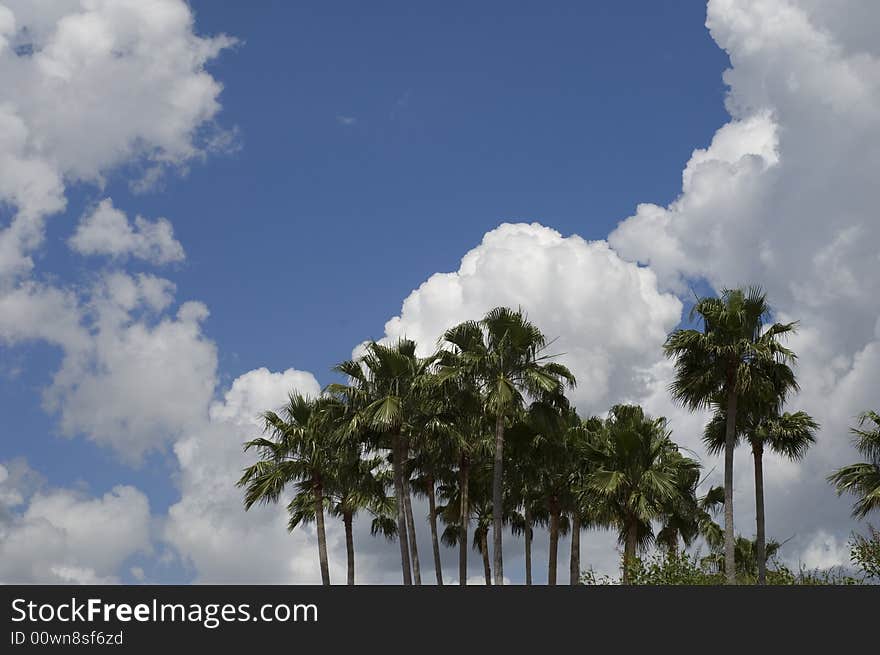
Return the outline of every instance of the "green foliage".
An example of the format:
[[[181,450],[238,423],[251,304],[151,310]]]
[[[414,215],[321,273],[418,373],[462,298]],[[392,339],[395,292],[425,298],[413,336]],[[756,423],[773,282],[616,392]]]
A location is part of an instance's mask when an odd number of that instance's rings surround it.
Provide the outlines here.
[[[851,550],[851,563],[862,572],[866,578],[875,580],[880,583],[880,531],[876,530],[873,526],[869,526],[869,536],[855,534],[850,542]]]
[[[856,497],[851,514],[857,519],[863,519],[872,511],[880,509],[880,414],[870,411],[860,415],[858,427],[851,428],[854,444],[859,452],[867,461],[849,465],[837,470],[828,477],[829,482],[835,485],[838,494],[848,494]]]
[[[765,330],[764,326],[770,313],[765,294],[759,286],[746,289],[725,289],[720,297],[707,297],[699,299],[692,309],[691,318],[701,317],[703,330],[677,329],[670,335],[664,347],[667,356],[675,361],[675,378],[670,388],[674,400],[691,409],[697,410],[710,407],[721,394],[726,394],[731,383],[739,396],[772,395],[772,386],[778,386],[780,377],[790,378],[785,386],[792,389],[797,388],[788,365],[795,360],[795,354],[780,343],[780,337],[793,332],[797,323],[775,323]],[[762,389],[767,389],[767,394],[760,393]]]
[[[725,581],[723,573],[715,566],[708,564],[704,558],[684,552],[656,552],[646,558],[637,558],[630,564],[628,572],[631,585],[671,585],[702,586],[723,585]],[[777,562],[767,571],[767,585],[775,586],[855,585],[864,584],[862,580],[848,574],[840,568],[824,570],[812,570],[802,569],[796,572]],[[582,585],[611,585],[620,584],[619,579],[609,576],[598,576],[593,569],[583,571],[580,581]],[[737,577],[737,584],[747,585],[756,584],[756,574],[739,571]]]
[[[624,543],[635,534],[640,546],[647,546],[654,537],[651,522],[675,511],[683,504],[696,504],[695,498],[688,501],[694,486],[691,482],[698,478],[699,465],[696,461],[681,455],[677,446],[671,439],[665,418],[653,418],[646,415],[641,407],[633,405],[618,405],[613,408],[598,437],[589,444],[587,457],[592,469],[585,477],[581,495],[601,499],[609,523],[617,528],[620,542]]]

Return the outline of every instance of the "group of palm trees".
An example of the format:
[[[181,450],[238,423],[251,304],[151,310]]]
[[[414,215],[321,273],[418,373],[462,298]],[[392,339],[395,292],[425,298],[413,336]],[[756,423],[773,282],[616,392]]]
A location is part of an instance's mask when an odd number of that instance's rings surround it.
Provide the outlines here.
[[[246,469],[237,484],[245,489],[244,506],[278,501],[291,486],[294,492],[288,506],[290,531],[305,522],[315,522],[322,582],[330,584],[325,516],[344,522],[349,584],[355,583],[354,519],[359,513],[371,516],[371,534],[398,541],[403,584],[422,584],[422,573],[412,495],[427,499],[435,582],[444,584],[440,545],[459,548],[458,584],[466,585],[470,544],[481,556],[486,584],[504,584],[503,535],[506,527],[524,539],[525,583],[532,584],[532,538],[537,527],[549,530],[548,585],[557,583],[559,536],[571,534],[570,584],[580,581],[580,536],[583,528],[614,528],[623,547],[622,582],[626,584],[639,552],[654,543],[672,554],[702,538],[710,548],[709,558],[733,584],[746,556],[756,563],[758,583],[765,583],[768,554],[763,513],[763,454],[766,448],[796,459],[804,456],[819,426],[805,412],[782,412],[787,399],[798,388],[791,366],[796,357],[780,340],[795,329],[795,323],[765,325],[770,314],[764,293],[758,288],[728,290],[695,303],[690,318],[701,321],[700,329],[678,329],[669,336],[664,351],[675,363],[672,397],[687,407],[714,411],[703,438],[710,452],[724,452],[724,485],[700,496],[701,466],[674,443],[666,419],[650,417],[637,405],[617,404],[604,417],[580,417],[565,395],[576,384],[572,373],[547,352],[548,340],[521,310],[498,307],[478,321],[467,321],[445,331],[432,355],[420,356],[413,340],[366,343],[360,356],[333,367],[346,381],[328,385],[317,398],[292,393],[282,410],[264,412],[265,434],[244,444],[258,453],[258,460]],[[741,440],[750,444],[755,466],[757,538],[745,548],[733,531],[733,450]],[[840,492],[857,493],[861,515],[880,505],[880,429],[864,432],[859,447],[872,461],[843,469],[832,476]],[[723,530],[712,518],[723,507]],[[873,413],[864,419],[880,426],[880,417]]]

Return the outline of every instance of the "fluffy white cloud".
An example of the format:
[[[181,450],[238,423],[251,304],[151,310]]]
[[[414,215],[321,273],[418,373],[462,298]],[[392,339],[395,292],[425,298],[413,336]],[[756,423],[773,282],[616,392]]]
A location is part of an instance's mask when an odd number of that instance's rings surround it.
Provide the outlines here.
[[[134,487],[119,485],[100,497],[88,497],[82,492],[69,489],[53,489],[32,493],[25,474],[33,476],[20,461],[12,464],[17,471],[16,481],[10,481],[9,469],[0,464],[0,582],[5,584],[16,583],[93,584],[118,582],[117,572],[121,564],[132,555],[151,552],[149,503],[145,495]],[[29,495],[25,508],[19,511]]]
[[[0,199],[17,210],[9,226],[0,231],[0,277],[27,272],[33,264],[29,253],[42,242],[45,217],[64,208],[64,181],[102,182],[111,169],[127,162],[145,162],[145,177],[156,178],[158,168],[181,167],[223,141],[212,121],[219,110],[220,84],[204,69],[207,63],[235,41],[227,36],[199,37],[194,34],[192,12],[183,0],[83,0],[79,2],[34,3],[27,0],[5,0],[0,6],[0,74],[5,82],[0,89]]]
[[[536,224],[503,224],[485,235],[481,244],[465,254],[457,272],[434,274],[404,300],[400,315],[389,320],[385,327],[386,338],[405,336],[415,339],[425,352],[431,349],[447,327],[464,320],[479,318],[497,305],[521,306],[550,339],[556,339],[550,349],[577,374],[578,386],[572,395],[582,412],[603,412],[610,403],[642,397],[650,382],[650,368],[662,358],[661,346],[667,334],[680,320],[682,304],[673,294],[658,292],[655,276],[650,270],[622,260],[604,241],[589,242],[576,235],[564,237],[552,229]]]
[[[133,226],[123,212],[115,207],[109,198],[102,201],[89,213],[83,217],[69,242],[72,249],[84,255],[109,255],[113,257],[133,256],[157,264],[165,264],[185,259],[183,247],[174,237],[173,228],[170,222],[163,217],[152,222],[140,216],[136,217]]]
[[[119,272],[103,274],[85,297],[29,282],[0,297],[0,342],[14,343],[40,339],[62,348],[62,364],[43,396],[46,409],[60,414],[62,432],[69,435],[82,434],[117,451],[126,460],[137,462],[144,453],[162,446],[187,430],[204,422],[216,386],[217,347],[201,333],[201,323],[209,313],[201,302],[183,302],[172,315],[166,311],[173,302],[174,285],[165,279],[146,274],[132,276]]]
[[[172,440],[205,420],[205,410],[214,392],[217,361],[216,346],[202,335],[200,323],[207,315],[207,308],[199,302],[184,302],[173,316],[163,315],[157,318],[155,312],[168,302],[166,282],[147,276],[134,278],[119,273],[106,281],[92,302],[94,335],[84,352],[68,352],[45,397],[46,408],[60,413],[62,431],[68,434],[84,433],[93,440],[112,447],[125,459],[136,461],[146,452]]]

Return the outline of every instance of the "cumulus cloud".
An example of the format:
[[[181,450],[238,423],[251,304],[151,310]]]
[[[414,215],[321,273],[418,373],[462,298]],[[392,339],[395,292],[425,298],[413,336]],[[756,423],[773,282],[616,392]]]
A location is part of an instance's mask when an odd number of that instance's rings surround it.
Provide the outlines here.
[[[11,480],[8,465],[0,465],[0,528],[0,579],[1,583],[88,584],[119,583],[117,572],[122,563],[130,556],[151,551],[149,503],[146,496],[134,487],[119,485],[100,497],[89,497],[82,492],[70,489],[53,489],[33,491],[26,478],[36,476],[22,461],[11,464],[16,478]]]
[[[103,200],[89,213],[83,216],[75,232],[69,240],[69,244],[73,250],[85,255],[108,255],[114,257],[133,256],[159,265],[183,260],[185,256],[182,245],[174,238],[173,227],[168,219],[162,218],[152,221],[137,215],[132,226],[124,212],[113,206],[112,199]]]
[[[173,440],[189,427],[199,425],[214,391],[217,361],[216,345],[202,335],[201,324],[209,312],[201,302],[182,303],[176,313],[152,320],[151,312],[168,302],[166,282],[147,276],[134,278],[118,273],[103,284],[91,306],[95,313],[93,337],[83,351],[67,352],[63,363],[45,394],[46,409],[59,412],[62,431],[70,435],[83,433],[95,441],[113,448],[125,459],[137,462],[143,454]]]
[[[578,387],[572,394],[582,412],[603,412],[611,402],[643,396],[650,381],[650,368],[662,358],[661,346],[667,334],[680,320],[682,304],[673,294],[659,292],[653,271],[621,259],[604,241],[589,242],[576,235],[564,237],[553,229],[536,224],[503,224],[485,235],[482,243],[463,256],[458,271],[433,275],[404,300],[400,315],[385,323],[386,338],[408,337],[416,340],[424,351],[431,350],[445,329],[460,321],[479,318],[495,305],[521,306],[553,342],[551,350],[577,374]]]

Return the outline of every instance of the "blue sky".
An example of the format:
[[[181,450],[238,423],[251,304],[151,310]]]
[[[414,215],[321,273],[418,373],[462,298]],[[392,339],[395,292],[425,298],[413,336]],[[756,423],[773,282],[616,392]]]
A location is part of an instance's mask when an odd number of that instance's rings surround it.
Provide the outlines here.
[[[88,327],[95,346],[101,338],[94,287],[116,273],[159,275],[177,286],[168,308],[130,311],[127,327],[156,328],[188,300],[203,302],[211,312],[188,345],[216,347],[217,367],[204,373],[210,399],[194,399],[194,415],[207,415],[211,397],[232,413],[243,410],[226,395],[237,382],[257,399],[261,383],[248,372],[294,368],[322,386],[333,379],[329,369],[366,338],[436,334],[438,318],[461,308],[443,304],[448,290],[435,274],[458,271],[463,256],[491,235],[534,270],[533,279],[497,260],[492,245],[480,246],[483,269],[451,277],[479,303],[519,302],[518,285],[534,319],[570,348],[584,380],[578,399],[593,411],[626,397],[668,416],[683,443],[699,449],[700,420],[673,407],[666,396],[660,344],[695,288],[708,292],[726,285],[762,282],[781,314],[803,320],[803,403],[819,405],[830,444],[804,465],[811,480],[800,494],[823,507],[809,524],[787,523],[779,529],[797,533],[795,557],[837,557],[851,524],[821,479],[828,468],[852,455],[839,436],[852,416],[868,407],[875,352],[880,352],[880,309],[869,289],[877,230],[870,183],[861,173],[880,163],[874,112],[880,94],[871,72],[880,55],[863,28],[880,20],[871,8],[852,1],[848,12],[830,13],[808,0],[687,1],[413,3],[303,2],[222,3],[192,0],[193,25],[181,0],[155,0],[127,8],[134,18],[77,3],[36,8],[16,0],[0,0],[0,72],[16,82],[0,100],[29,131],[22,143],[0,141],[17,163],[38,159],[59,182],[67,207],[40,211],[50,218],[36,240],[22,249],[35,265],[6,279],[0,246],[0,305],[18,289],[61,290],[79,299],[67,317]],[[216,580],[221,559],[161,536],[169,508],[195,495],[196,476],[174,447],[218,427],[191,421],[154,438],[139,465],[120,460],[126,422],[116,437],[81,415],[65,437],[61,425],[77,396],[66,387],[53,411],[42,400],[73,347],[11,312],[0,320],[0,463],[22,458],[45,479],[44,489],[75,490],[81,499],[97,497],[124,483],[148,498],[152,554],[127,555],[164,580]],[[186,258],[160,267],[127,251],[88,257],[71,249],[68,240],[107,197],[128,217],[168,218]],[[97,36],[65,42],[60,16],[94,18],[104,37],[146,47],[104,51]],[[28,77],[95,60],[48,97]],[[28,212],[21,195],[0,185],[0,234]],[[532,228],[525,236],[496,230],[503,222],[539,222],[562,236]],[[178,381],[143,377],[144,398],[176,399],[159,393]],[[67,43],[53,70],[28,67],[54,44]],[[170,543],[189,564],[163,569],[153,560]],[[123,399],[139,419],[178,413]],[[219,83],[178,105],[180,83]],[[32,55],[4,52],[6,39],[33,39]],[[782,466],[767,485],[791,489],[797,473]],[[145,193],[132,186],[153,165],[164,172]],[[790,516],[794,496],[779,493],[767,510]],[[106,362],[98,354],[75,373],[88,381]],[[237,447],[243,436],[225,425],[215,438]],[[107,74],[120,51],[131,66],[127,75]],[[624,342],[630,328],[644,329],[643,343]],[[853,315],[845,334],[828,317]],[[97,573],[132,580],[126,566]],[[155,24],[163,26],[146,36],[130,26]],[[592,304],[582,314],[571,293]],[[210,147],[216,135],[229,139],[225,148]],[[561,272],[552,267],[556,259],[575,263]]]

